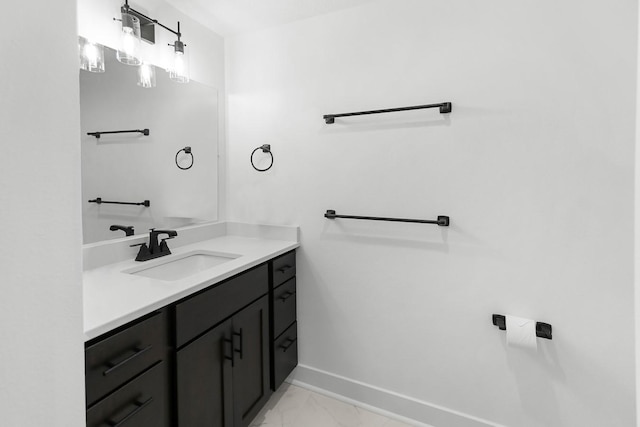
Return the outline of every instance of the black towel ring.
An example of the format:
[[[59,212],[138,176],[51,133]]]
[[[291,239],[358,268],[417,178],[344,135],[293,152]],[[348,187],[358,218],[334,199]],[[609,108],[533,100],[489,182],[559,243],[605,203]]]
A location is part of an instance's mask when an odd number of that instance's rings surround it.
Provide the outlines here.
[[[182,170],[187,170],[191,168],[193,166],[194,162],[194,158],[191,148],[191,147],[187,146],[177,152],[175,158],[175,162],[177,167]],[[191,162],[189,166],[185,167],[180,166],[180,165],[178,161],[178,157],[183,150],[185,154],[189,154],[191,157]]]
[[[253,150],[250,157],[251,163],[254,169],[260,172],[264,172],[268,170],[272,167],[274,162],[274,158],[272,153],[270,149],[270,145],[269,144],[265,144]],[[271,157],[271,161],[270,165],[266,168],[262,169],[257,168],[253,162],[253,158],[254,154],[259,150],[261,150],[265,153],[269,153]]]

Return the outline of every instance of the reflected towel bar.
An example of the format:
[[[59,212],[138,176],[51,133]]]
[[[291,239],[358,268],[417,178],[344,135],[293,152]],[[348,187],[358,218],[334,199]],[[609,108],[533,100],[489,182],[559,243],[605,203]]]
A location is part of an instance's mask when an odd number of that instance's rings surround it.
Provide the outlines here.
[[[342,117],[362,115],[377,114],[412,110],[434,108],[439,108],[441,114],[447,113],[451,113],[452,109],[452,102],[443,102],[445,103],[432,104],[415,106],[386,109],[368,111],[348,113],[334,114],[330,114],[322,116],[327,124],[331,124],[335,123],[335,117]]]
[[[86,134],[90,136],[94,136],[98,139],[104,134],[110,134],[131,133],[141,133],[147,137],[150,133],[149,129],[138,129],[136,130],[132,130],[110,131],[89,132]]]
[[[375,217],[364,216],[342,215],[336,214],[335,210],[327,210],[325,214],[324,213],[325,218],[332,219],[338,218],[351,219],[371,220],[380,221],[403,222],[414,223],[431,224],[435,224],[441,226],[450,226],[450,220],[448,216],[438,216],[436,220],[427,220],[413,219],[397,218]]]
[[[89,203],[106,204],[111,204],[132,205],[136,205],[141,206],[150,207],[150,202],[149,200],[145,200],[142,202],[129,202],[107,201],[103,200],[99,197],[97,198],[92,200],[88,200]]]

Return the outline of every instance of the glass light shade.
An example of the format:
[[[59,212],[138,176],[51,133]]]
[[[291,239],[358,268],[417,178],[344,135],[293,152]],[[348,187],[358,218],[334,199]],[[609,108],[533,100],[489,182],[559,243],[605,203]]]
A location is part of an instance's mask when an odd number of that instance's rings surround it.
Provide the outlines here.
[[[91,72],[100,73],[105,72],[104,50],[103,46],[88,40],[83,37],[79,37],[80,69]]]
[[[140,65],[142,62],[139,57],[140,45],[140,22],[138,18],[128,13],[122,13],[122,22],[121,47],[117,52],[117,58],[119,62],[129,65]]]
[[[179,83],[188,83],[190,79],[189,76],[189,65],[188,56],[184,49],[184,45],[180,42],[176,42],[175,50],[172,67],[168,70],[170,79]]]
[[[153,65],[143,62],[138,68],[138,78],[137,85],[146,88],[152,88],[156,87],[156,73],[155,68]]]

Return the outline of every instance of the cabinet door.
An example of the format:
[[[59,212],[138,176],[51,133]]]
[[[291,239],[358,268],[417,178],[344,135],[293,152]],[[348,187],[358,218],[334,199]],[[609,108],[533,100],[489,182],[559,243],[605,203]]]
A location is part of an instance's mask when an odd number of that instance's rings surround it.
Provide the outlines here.
[[[179,427],[233,427],[233,410],[231,398],[232,376],[232,351],[231,320],[227,320],[177,352],[177,401],[178,423]]]
[[[266,295],[236,314],[233,318],[233,338],[235,357],[235,366],[233,370],[233,393],[234,427],[247,427],[270,397],[269,376],[269,364],[268,299]]]

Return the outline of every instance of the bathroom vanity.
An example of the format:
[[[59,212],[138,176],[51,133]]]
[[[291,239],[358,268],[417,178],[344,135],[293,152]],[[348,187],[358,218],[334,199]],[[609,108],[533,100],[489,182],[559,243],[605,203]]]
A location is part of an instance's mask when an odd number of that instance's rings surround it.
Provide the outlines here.
[[[139,293],[148,293],[147,303],[132,312],[130,302],[120,299],[124,309],[102,307],[102,313],[85,314],[87,426],[191,427],[200,426],[243,427],[248,425],[297,364],[296,283],[295,242],[227,236],[185,246],[174,252],[176,260],[193,250],[221,251],[241,255],[220,265],[174,281],[164,281],[130,273],[131,261],[117,263],[85,272],[85,307],[99,302],[91,300],[102,295],[107,300],[126,288],[120,284],[106,283],[117,277],[128,283],[130,297],[141,302],[145,298]]]

